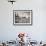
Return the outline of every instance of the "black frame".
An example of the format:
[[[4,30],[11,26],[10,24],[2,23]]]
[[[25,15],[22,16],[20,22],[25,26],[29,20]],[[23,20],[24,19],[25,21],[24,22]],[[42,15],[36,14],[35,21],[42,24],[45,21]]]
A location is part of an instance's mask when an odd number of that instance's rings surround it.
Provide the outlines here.
[[[27,25],[32,25],[33,23],[33,11],[31,10],[13,10],[13,25],[24,25],[22,26]],[[17,11],[31,11],[31,24],[18,24],[14,23],[14,12],[16,12]]]

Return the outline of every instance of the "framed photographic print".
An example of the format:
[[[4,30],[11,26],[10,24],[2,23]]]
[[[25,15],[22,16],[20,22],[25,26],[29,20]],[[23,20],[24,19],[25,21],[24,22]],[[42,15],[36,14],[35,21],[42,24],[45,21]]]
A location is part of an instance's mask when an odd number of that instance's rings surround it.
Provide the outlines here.
[[[13,10],[13,24],[16,25],[32,25],[32,10]]]

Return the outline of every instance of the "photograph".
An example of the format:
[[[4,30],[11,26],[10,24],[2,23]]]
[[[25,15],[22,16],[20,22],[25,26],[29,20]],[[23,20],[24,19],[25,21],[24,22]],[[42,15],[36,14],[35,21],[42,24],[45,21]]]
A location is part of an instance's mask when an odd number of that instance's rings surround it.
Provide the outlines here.
[[[32,10],[13,10],[13,24],[21,24],[19,25],[24,24],[32,24]]]

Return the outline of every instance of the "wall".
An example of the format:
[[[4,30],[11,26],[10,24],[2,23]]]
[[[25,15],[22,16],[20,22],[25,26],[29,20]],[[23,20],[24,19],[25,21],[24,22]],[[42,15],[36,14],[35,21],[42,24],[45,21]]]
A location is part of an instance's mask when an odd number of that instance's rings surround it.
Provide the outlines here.
[[[32,39],[35,40],[39,41],[44,40],[42,41],[46,40],[46,0],[17,0],[13,5],[9,2],[6,0],[0,0],[0,40],[12,40],[10,39],[14,40],[15,40],[15,39],[17,36],[18,32],[23,32],[30,33]],[[33,10],[33,25],[31,26],[14,26],[13,23],[13,10],[14,10],[18,9],[16,10],[20,9],[18,10],[24,9]]]

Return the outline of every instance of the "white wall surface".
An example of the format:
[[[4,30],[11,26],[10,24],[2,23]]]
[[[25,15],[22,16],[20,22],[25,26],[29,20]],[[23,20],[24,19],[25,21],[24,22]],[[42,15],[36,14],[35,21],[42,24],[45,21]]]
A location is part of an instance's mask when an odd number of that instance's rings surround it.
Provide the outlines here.
[[[45,41],[46,39],[46,0],[17,0],[13,5],[9,2],[6,0],[0,0],[0,41],[3,40],[15,40],[15,38],[16,38],[18,33],[21,32],[26,32],[31,34],[31,38],[34,40],[41,41],[41,40]],[[33,25],[31,26],[14,26],[13,23],[13,10],[19,10],[17,9],[21,10],[25,10],[25,9],[29,10],[33,10]]]

